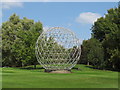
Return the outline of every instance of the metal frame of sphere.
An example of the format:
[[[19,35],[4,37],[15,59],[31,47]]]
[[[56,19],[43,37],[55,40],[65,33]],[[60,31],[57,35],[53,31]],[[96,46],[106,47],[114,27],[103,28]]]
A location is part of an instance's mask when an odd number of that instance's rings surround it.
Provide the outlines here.
[[[80,58],[81,52],[81,45],[79,39],[77,39],[74,33],[68,29],[61,27],[52,27],[47,30],[43,31],[41,35],[38,38],[36,44],[35,50],[36,56],[38,61],[44,69],[48,71],[63,70],[71,70],[71,68],[75,66]]]

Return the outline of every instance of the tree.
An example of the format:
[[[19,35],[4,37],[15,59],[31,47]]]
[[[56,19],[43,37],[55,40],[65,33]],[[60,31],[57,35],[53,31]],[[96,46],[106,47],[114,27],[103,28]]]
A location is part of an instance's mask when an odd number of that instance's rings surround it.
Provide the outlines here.
[[[120,34],[120,6],[119,4],[117,8],[113,8],[109,9],[107,15],[106,13],[105,17],[102,17],[97,20],[94,24],[92,28],[92,33],[93,37],[97,39],[101,42],[103,47],[104,47],[104,57],[106,65],[106,68],[114,70],[119,70],[120,68],[120,66],[117,64],[120,63],[120,58],[118,54],[120,53],[120,36],[119,38]]]
[[[89,52],[87,54],[87,58],[91,63],[91,65],[96,66],[94,67],[100,68],[104,65],[104,61],[103,63],[104,59],[104,53],[103,55],[104,51],[103,53],[103,48],[101,44],[97,39],[93,38],[89,39]]]
[[[19,66],[30,65],[34,64],[36,68],[37,61],[35,55],[35,44],[39,35],[41,34],[43,30],[42,31],[42,26],[41,22],[37,21],[39,22],[34,22],[34,20],[28,19],[25,17],[22,19],[20,19],[16,14],[12,14],[14,15],[10,16],[9,20],[3,23],[2,26],[2,46],[3,44],[2,50],[2,54],[3,58],[2,63],[3,61],[3,66]]]
[[[98,68],[101,68],[99,67],[103,66],[104,56],[103,52],[103,48],[101,44],[97,39],[93,38],[92,38],[88,40],[84,40],[82,46],[81,62],[82,63],[89,65],[92,65]]]
[[[90,47],[89,49],[89,44],[88,40],[84,40],[81,46],[81,56],[79,62],[80,63],[89,65],[89,60],[87,58],[87,54],[90,50],[89,51]]]

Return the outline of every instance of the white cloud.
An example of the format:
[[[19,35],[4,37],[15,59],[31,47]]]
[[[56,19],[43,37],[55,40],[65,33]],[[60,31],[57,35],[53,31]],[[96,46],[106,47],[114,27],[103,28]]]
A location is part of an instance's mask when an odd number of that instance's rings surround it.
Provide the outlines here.
[[[20,2],[20,0],[3,0],[2,3],[2,8],[5,9],[9,9],[15,7],[23,7],[23,2]]]
[[[98,18],[102,17],[101,16],[100,14],[96,13],[88,12],[84,12],[86,13],[80,13],[80,14],[76,19],[77,22],[83,24],[93,24],[97,19]]]
[[[2,2],[23,2],[25,0],[2,0]]]
[[[14,0],[14,1],[16,1],[16,2],[119,2],[119,0]],[[9,0],[9,1],[13,1],[13,0]],[[5,0],[5,1],[8,1],[8,0]],[[4,1],[4,0],[3,0]]]
[[[50,2],[59,1],[61,0],[4,0],[1,2]]]
[[[5,9],[9,9],[15,7],[23,7],[23,3],[19,2],[5,2],[3,3],[2,4],[2,8]]]

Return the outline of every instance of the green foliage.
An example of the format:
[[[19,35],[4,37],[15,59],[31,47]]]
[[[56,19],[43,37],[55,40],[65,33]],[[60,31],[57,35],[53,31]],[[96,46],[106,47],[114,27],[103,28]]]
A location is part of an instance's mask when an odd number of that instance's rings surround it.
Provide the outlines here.
[[[92,38],[88,40],[84,40],[82,46],[82,52],[81,59],[81,63],[84,63],[88,65],[90,64],[96,67],[97,68],[99,68],[103,66],[104,56],[103,48],[101,44],[97,39],[93,38]]]
[[[42,30],[42,26],[41,22],[34,22],[34,20],[28,19],[24,17],[25,18],[21,19],[16,14],[12,14],[14,15],[10,16],[9,20],[3,23],[2,26],[2,46],[3,44],[2,50],[2,54],[3,58],[2,63],[3,61],[3,66],[21,66],[33,64],[36,64],[37,62],[35,55],[35,44],[38,37],[41,34]]]
[[[97,20],[94,24],[92,28],[92,34],[94,38],[98,39],[101,43],[104,49],[104,54],[105,58],[104,56],[105,62],[105,67],[109,69],[116,70],[120,70],[120,65],[117,64],[120,63],[120,59],[119,55],[120,51],[120,6],[117,7],[119,8],[113,8],[109,9],[107,15],[106,13],[105,17],[102,17]]]

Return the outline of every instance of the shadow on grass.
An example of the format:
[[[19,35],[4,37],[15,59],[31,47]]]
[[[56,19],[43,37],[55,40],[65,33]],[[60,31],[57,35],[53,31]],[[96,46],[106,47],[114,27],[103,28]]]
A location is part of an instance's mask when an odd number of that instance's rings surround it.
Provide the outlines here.
[[[19,69],[23,69],[32,70],[41,69],[45,69],[42,67],[35,67],[37,68],[29,67],[22,67]]]
[[[105,69],[102,67],[100,68],[92,66],[85,66],[85,67],[98,70],[103,70],[114,71],[118,71],[120,70],[116,70],[109,68],[105,68]]]
[[[82,69],[74,67],[71,69],[78,70],[82,71]]]
[[[100,69],[92,66],[91,66],[85,66],[85,67],[93,69]]]
[[[92,66],[85,66],[85,67],[93,69],[101,70],[105,70],[102,68],[100,68]]]
[[[43,67],[35,67],[37,68],[31,67],[22,67],[19,69],[24,69],[31,70],[44,69]],[[71,69],[78,70],[82,70],[79,68],[74,67]]]

